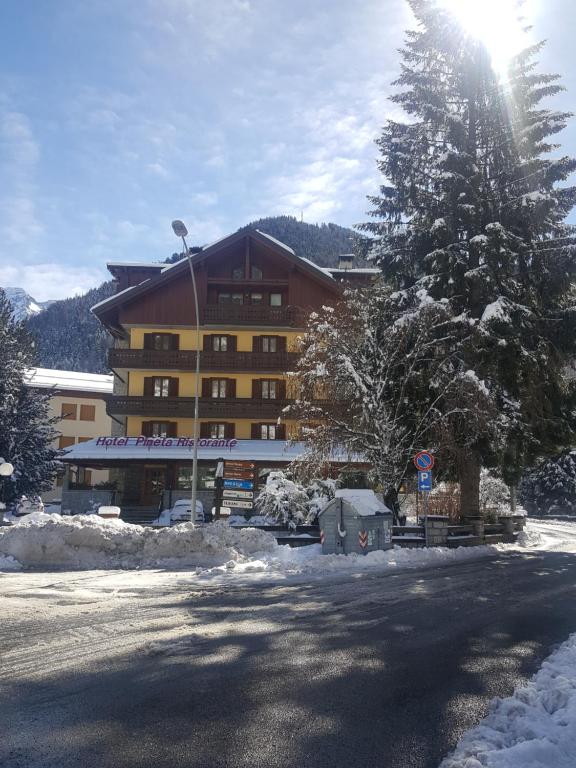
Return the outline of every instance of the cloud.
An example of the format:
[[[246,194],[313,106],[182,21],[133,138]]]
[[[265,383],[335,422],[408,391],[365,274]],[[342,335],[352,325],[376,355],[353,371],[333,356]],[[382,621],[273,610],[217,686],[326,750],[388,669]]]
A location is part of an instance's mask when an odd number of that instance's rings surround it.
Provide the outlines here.
[[[52,299],[61,299],[84,293],[110,277],[103,269],[92,269],[84,267],[72,267],[57,263],[42,263],[31,265],[22,265],[16,264],[0,265],[0,286],[9,287],[21,287],[38,301],[44,301]]]

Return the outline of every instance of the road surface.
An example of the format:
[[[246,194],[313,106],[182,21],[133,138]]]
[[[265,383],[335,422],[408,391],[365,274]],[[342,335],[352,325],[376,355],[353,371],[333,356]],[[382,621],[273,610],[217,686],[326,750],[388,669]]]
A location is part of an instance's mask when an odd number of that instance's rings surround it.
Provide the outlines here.
[[[426,570],[326,578],[309,583],[298,582],[200,585],[189,574],[161,572],[16,573],[0,575],[0,765],[4,768],[133,768],[144,766],[159,768],[337,768],[436,768],[464,731],[484,717],[489,699],[510,694],[516,685],[532,675],[546,655],[576,629],[576,554],[564,551],[503,555]]]

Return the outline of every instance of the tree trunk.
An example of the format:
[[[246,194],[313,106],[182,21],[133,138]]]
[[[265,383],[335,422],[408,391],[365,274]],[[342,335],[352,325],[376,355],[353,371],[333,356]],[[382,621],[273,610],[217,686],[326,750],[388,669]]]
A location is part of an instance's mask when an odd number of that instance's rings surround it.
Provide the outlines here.
[[[464,517],[477,517],[481,515],[480,504],[480,473],[481,467],[479,454],[472,451],[461,457],[459,464],[460,496],[461,496],[461,515]]]
[[[510,505],[512,513],[516,515],[517,501],[517,489],[515,484],[509,485],[510,491]]]

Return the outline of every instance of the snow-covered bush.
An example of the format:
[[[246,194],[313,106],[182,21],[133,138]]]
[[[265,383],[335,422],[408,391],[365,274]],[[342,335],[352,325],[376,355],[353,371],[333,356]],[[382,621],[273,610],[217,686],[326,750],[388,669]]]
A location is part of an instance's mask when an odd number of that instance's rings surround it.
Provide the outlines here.
[[[523,479],[520,486],[520,499],[530,514],[549,514],[559,512],[565,514],[576,514],[576,451],[567,451],[554,458],[543,461],[530,471]]]
[[[483,468],[481,472],[480,483],[480,511],[485,518],[504,514],[510,514],[511,510],[510,505],[510,490],[506,483],[487,469]]]
[[[305,488],[308,498],[308,520],[311,522],[315,521],[318,515],[330,500],[335,497],[336,487],[336,480],[329,479],[315,479]]]
[[[309,512],[309,498],[303,486],[287,477],[283,471],[274,471],[269,473],[266,484],[255,501],[255,506],[259,514],[273,517],[279,522],[286,524],[291,527],[308,522]]]

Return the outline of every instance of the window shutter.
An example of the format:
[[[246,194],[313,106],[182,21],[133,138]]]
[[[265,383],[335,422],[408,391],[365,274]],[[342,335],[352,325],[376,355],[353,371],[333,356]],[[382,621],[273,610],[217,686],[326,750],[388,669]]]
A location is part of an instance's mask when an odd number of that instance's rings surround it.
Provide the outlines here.
[[[208,422],[201,422],[200,425],[200,437],[203,438],[209,438],[210,436],[210,423]]]
[[[179,334],[172,334],[171,337],[171,342],[170,346],[171,350],[179,350]]]
[[[152,422],[147,421],[143,421],[145,422],[142,422],[141,432],[142,436],[146,437],[150,437],[152,434]]]
[[[213,335],[207,334],[205,334],[203,338],[203,350],[206,351],[211,351],[213,347],[212,348],[212,343]]]
[[[232,352],[236,352],[237,348],[237,337],[235,336],[228,336],[228,351]]]
[[[276,425],[276,439],[281,440],[285,440],[286,438],[286,424]]]
[[[254,424],[251,424],[251,438],[254,439],[260,439],[261,434],[260,433],[260,424],[256,423],[252,423]]]
[[[169,397],[178,397],[179,391],[179,379],[175,377],[170,377],[169,382]]]
[[[287,346],[287,338],[283,336],[278,336],[277,339],[277,348],[279,352],[286,352]]]
[[[146,349],[152,349],[153,347],[153,341],[152,343],[153,334],[147,333],[144,334],[144,339],[143,348]]]
[[[236,379],[227,379],[226,390],[226,398],[236,398]]]
[[[233,423],[226,423],[225,426],[225,438],[227,439],[231,439],[235,437],[235,424]]]
[[[281,400],[285,400],[286,398],[286,381],[284,380],[279,380],[277,383],[277,398]]]
[[[262,383],[260,379],[253,379],[252,382],[252,399],[262,399]]]
[[[202,387],[201,396],[204,398],[209,398],[211,395],[211,378],[202,378]]]
[[[154,396],[154,377],[144,377],[144,396]]]
[[[262,350],[262,336],[254,336],[253,339],[253,352],[261,352]]]

